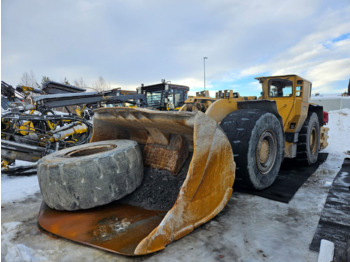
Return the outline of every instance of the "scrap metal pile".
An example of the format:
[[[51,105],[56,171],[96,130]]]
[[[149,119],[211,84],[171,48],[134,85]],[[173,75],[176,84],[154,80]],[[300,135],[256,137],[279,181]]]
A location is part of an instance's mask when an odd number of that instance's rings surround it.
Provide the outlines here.
[[[168,83],[163,79],[162,83],[148,86],[143,85],[136,91],[126,91],[119,88],[101,92],[88,92],[84,89],[51,81],[45,82],[40,89],[24,86],[18,86],[14,88],[10,85],[2,81],[1,85],[2,103],[2,126],[1,130],[2,148],[1,158],[2,162],[2,172],[9,174],[35,174],[37,169],[28,167],[9,167],[17,160],[35,162],[45,155],[62,149],[87,143],[91,139],[92,128],[91,121],[94,109],[105,106],[119,106],[146,107],[158,110],[169,110],[180,109],[187,97],[188,87]],[[60,112],[62,108],[68,113]],[[39,95],[31,96],[34,92]]]
[[[1,132],[1,148],[2,172],[10,174],[16,173],[20,173],[19,167],[11,168],[9,166],[17,160],[35,162],[42,157],[55,151],[70,147],[87,143],[91,137],[92,133],[92,125],[90,121],[92,113],[92,109],[99,107],[102,102],[107,104],[124,103],[134,104],[141,107],[145,103],[145,99],[144,95],[132,94],[123,95],[119,89],[103,92],[87,92],[83,89],[54,82],[47,82],[43,84],[42,90],[24,86],[17,86],[16,89],[2,81],[1,86],[2,101]],[[35,169],[28,170],[28,167],[22,167],[22,174],[35,173]],[[55,108],[65,108],[68,113],[59,113],[53,110]],[[31,93],[38,93],[41,94],[31,97],[30,102],[25,102]],[[68,107],[75,106],[74,114]]]
[[[36,103],[26,103],[25,101],[29,92],[41,93],[41,90],[28,87],[19,86],[15,89],[11,86],[2,81],[1,85],[2,97],[2,107],[1,124],[1,137],[2,141],[1,146],[2,171],[11,173],[19,171],[18,167],[14,168],[10,168],[10,164],[17,159],[26,161],[35,162],[42,157],[57,150],[77,145],[86,143],[91,136],[92,124],[87,120],[77,115],[67,114],[61,114],[59,115],[48,107],[38,107]],[[26,174],[36,171],[24,166],[21,171]],[[39,94],[38,98],[43,97]]]

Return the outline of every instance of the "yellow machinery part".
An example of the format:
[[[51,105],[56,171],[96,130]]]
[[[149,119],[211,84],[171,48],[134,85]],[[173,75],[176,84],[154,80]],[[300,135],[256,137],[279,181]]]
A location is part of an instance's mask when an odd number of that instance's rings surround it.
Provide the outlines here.
[[[76,111],[77,116],[82,117],[82,114],[85,109],[86,109],[86,105],[82,105],[84,106],[80,108],[79,107],[75,108],[75,113]]]
[[[139,255],[151,253],[162,249],[171,242],[184,236],[212,218],[222,210],[230,198],[235,175],[235,166],[231,146],[225,134],[215,121],[203,113],[154,111],[145,109],[119,108],[102,108],[95,111],[92,142],[113,139],[129,139],[136,140],[143,147],[144,165],[154,166],[160,169],[166,169],[175,175],[179,167],[169,164],[176,162],[178,166],[183,164],[183,157],[187,155],[192,156],[185,181],[181,187],[175,203],[169,211],[148,210],[130,205],[112,204],[108,207],[73,212],[52,210],[43,204],[38,218],[40,226],[52,233],[75,241],[125,255]],[[112,234],[108,240],[96,240],[96,234],[90,232],[100,232],[101,221],[110,221],[113,216],[114,221],[124,221],[128,226],[123,234],[115,236]]]
[[[320,150],[321,150],[327,147],[328,145],[328,138],[329,138],[328,134],[329,128],[324,126],[322,126],[320,130]]]
[[[31,121],[27,121],[25,122],[19,127],[20,133],[20,134],[24,136],[29,134],[35,132],[35,129],[33,123]]]
[[[2,159],[4,160],[1,160],[1,166],[2,170],[3,170],[7,171],[9,168],[9,164],[10,166],[11,162],[7,160]]]
[[[24,124],[20,126],[19,129],[20,134],[24,136],[29,134],[32,133],[36,132],[36,131],[32,122],[31,121],[27,121],[23,123]],[[31,110],[29,114],[32,115],[35,111],[36,110]]]
[[[216,101],[212,104],[209,107],[206,111],[206,115],[207,115],[213,119],[218,123],[219,123],[230,113],[234,111],[238,110],[237,103],[237,102],[242,101],[249,100],[253,100],[257,97],[250,96],[252,97],[241,97],[225,99],[220,99]]]
[[[47,120],[46,122],[48,126],[50,129],[51,130],[55,130],[56,129],[58,124],[53,121],[51,121]]]
[[[80,134],[84,133],[88,131],[88,127],[83,123],[73,123],[69,125],[71,126],[66,126],[60,129],[54,130],[56,131],[51,131],[52,135],[49,139],[49,141],[53,143],[54,142],[58,141],[63,140],[68,137],[72,136],[76,134]]]

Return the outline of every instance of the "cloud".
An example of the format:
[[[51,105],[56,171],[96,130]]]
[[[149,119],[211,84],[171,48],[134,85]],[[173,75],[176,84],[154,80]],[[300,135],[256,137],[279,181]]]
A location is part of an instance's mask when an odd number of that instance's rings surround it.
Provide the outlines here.
[[[338,82],[345,73],[328,76],[318,75],[318,72],[332,72],[325,69],[316,70],[323,64],[323,68],[346,63],[341,61],[350,57],[349,50],[350,6],[347,0],[331,1],[321,0],[296,0],[278,1],[274,0],[224,1],[201,1],[197,0],[181,1],[136,0],[132,1],[87,1],[83,0],[71,1],[65,0],[59,1],[20,0],[16,1],[3,1],[2,6],[2,78],[15,86],[23,73],[32,70],[39,80],[44,74],[59,82],[65,77],[72,82],[81,77],[91,86],[101,75],[113,86],[119,86],[131,88],[142,83],[148,84],[157,83],[162,79],[190,86],[194,91],[203,87],[203,56],[209,57],[206,64],[207,85],[209,89],[216,89],[216,85],[227,88],[252,82],[254,77],[264,74],[297,73],[321,84],[321,89],[327,86],[337,90],[331,83],[342,84]]]
[[[339,88],[335,87],[333,83],[335,83],[340,80],[346,79],[346,83],[350,77],[349,68],[350,70],[350,58],[344,58],[346,59],[341,59],[328,61],[317,65],[313,68],[307,72],[307,79],[314,79],[313,86],[318,88],[314,89],[314,90],[320,93],[329,93],[330,90],[341,92],[343,91],[348,87],[344,85]]]
[[[298,74],[308,79],[313,82],[314,90],[318,92],[338,92],[342,89],[341,85],[348,81],[349,76],[350,44],[350,19],[346,16],[350,11],[350,7],[335,11],[327,11],[325,15],[313,32],[302,37],[296,44],[282,52],[278,52],[264,63],[256,65],[240,71],[240,78],[244,77],[257,75],[261,73],[265,73],[273,75]]]

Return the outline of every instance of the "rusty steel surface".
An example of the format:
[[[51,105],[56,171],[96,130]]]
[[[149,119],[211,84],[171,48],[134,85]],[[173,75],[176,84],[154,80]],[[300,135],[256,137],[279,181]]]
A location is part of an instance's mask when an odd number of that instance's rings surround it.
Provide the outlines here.
[[[175,175],[180,171],[180,169],[186,160],[188,154],[188,145],[184,139],[179,135],[172,135],[168,145],[165,145],[153,143],[147,143],[144,149],[143,153],[143,157],[144,165],[159,169],[171,171],[170,172]]]
[[[95,113],[93,123],[93,134],[91,142],[114,139],[130,139],[135,140],[140,144],[146,145],[147,139],[149,143],[153,143],[167,145],[169,144],[170,135],[181,135],[188,142],[190,151],[193,151],[193,128],[194,114],[187,112],[165,112],[136,108],[102,108],[95,110]]]
[[[110,210],[103,209],[77,212],[62,212],[59,218],[56,217],[57,212],[43,208],[40,213],[39,220],[40,225],[51,233],[79,242],[123,254],[134,255],[148,254],[163,249],[169,243],[186,235],[218,214],[226,205],[231,195],[235,174],[235,166],[231,146],[226,136],[215,120],[200,112],[163,112],[137,108],[103,108],[95,111],[93,127],[93,134],[91,142],[114,139],[135,139],[143,150],[144,157],[153,152],[152,148],[162,148],[162,153],[153,158],[148,157],[146,164],[162,169],[176,172],[180,168],[186,158],[187,153],[191,152],[192,157],[186,176],[173,207],[162,218],[156,211],[142,209],[131,206],[117,205]],[[111,216],[130,223],[123,234],[123,238],[115,237],[107,241],[98,241],[93,236],[92,232],[97,230],[97,224],[102,221],[110,221]],[[178,163],[173,167],[169,166],[168,158]],[[106,231],[105,237],[114,236],[113,232]],[[72,219],[76,221],[72,228]],[[143,222],[138,223],[137,217]],[[56,229],[58,224],[60,229]]]
[[[84,244],[100,248],[108,251],[126,255],[133,255],[137,244],[151,232],[162,220],[166,212],[162,211],[153,211],[147,210],[137,207],[113,203],[108,205],[88,210],[84,210],[71,212],[57,211],[50,208],[43,202],[41,206],[38,218],[39,225],[44,229],[56,235]]]

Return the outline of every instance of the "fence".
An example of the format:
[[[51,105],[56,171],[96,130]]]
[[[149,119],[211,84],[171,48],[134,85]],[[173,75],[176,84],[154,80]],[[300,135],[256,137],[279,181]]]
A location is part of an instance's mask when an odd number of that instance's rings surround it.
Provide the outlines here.
[[[312,97],[311,100],[312,103],[315,103],[323,106],[325,111],[338,110],[344,108],[350,108],[350,97],[333,97],[329,98],[321,97],[323,98]]]

